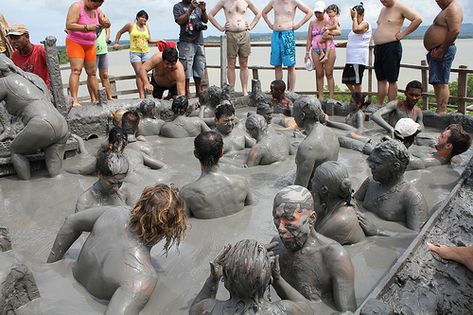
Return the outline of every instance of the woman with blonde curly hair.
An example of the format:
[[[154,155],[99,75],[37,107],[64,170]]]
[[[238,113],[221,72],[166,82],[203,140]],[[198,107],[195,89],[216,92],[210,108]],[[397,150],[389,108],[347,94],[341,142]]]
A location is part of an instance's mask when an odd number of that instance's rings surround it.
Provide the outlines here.
[[[150,249],[164,239],[163,251],[167,254],[173,244],[179,245],[189,227],[184,212],[185,203],[180,196],[177,188],[163,184],[158,184],[145,188],[140,198],[131,211],[125,207],[106,207],[94,208],[73,214],[67,217],[57,236],[48,259],[48,263],[55,262],[63,258],[65,253],[82,232],[91,232],[83,246],[73,270],[73,275],[91,294],[97,298],[110,301],[105,314],[137,314],[143,309],[153,292],[157,282],[157,275],[151,262]]]

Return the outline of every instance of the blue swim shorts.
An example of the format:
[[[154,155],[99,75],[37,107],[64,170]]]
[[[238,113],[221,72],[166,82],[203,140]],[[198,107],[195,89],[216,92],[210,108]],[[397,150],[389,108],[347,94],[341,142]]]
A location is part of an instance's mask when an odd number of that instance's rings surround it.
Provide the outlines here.
[[[453,44],[448,47],[445,52],[441,61],[432,58],[432,53],[435,49],[428,52],[427,57],[428,64],[429,68],[429,83],[433,85],[438,84],[448,84],[449,80],[450,72],[452,63],[456,53],[456,46]]]
[[[295,66],[296,62],[295,37],[293,30],[288,30],[286,31],[273,31],[271,45],[271,53],[270,64],[274,66],[282,66],[280,65],[289,66]]]
[[[138,62],[142,62],[142,63],[148,60],[150,57],[149,53],[144,53],[132,52],[130,51],[129,53],[130,57],[130,61],[131,63]]]

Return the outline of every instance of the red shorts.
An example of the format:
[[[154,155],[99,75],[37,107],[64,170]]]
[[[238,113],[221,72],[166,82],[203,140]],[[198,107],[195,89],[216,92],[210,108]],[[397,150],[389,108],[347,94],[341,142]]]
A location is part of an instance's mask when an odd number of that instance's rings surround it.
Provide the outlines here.
[[[83,45],[79,44],[68,38],[66,38],[66,49],[67,55],[69,59],[76,58],[83,59],[85,63],[86,62],[94,62],[95,64],[96,58],[96,50],[95,45]]]

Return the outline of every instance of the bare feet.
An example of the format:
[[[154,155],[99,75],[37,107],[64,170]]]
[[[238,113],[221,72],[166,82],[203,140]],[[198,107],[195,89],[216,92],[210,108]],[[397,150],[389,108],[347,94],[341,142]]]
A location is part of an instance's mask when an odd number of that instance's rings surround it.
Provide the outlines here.
[[[82,105],[77,101],[73,101],[71,107],[79,107]]]

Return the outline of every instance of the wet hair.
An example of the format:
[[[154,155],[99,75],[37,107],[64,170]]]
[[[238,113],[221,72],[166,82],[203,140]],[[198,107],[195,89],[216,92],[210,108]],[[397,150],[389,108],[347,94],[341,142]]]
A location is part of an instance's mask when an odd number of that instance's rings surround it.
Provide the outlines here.
[[[178,58],[178,53],[177,49],[170,47],[168,47],[164,49],[162,55],[163,60],[170,62],[177,62]]]
[[[258,308],[258,301],[262,299],[266,290],[270,284],[271,278],[271,262],[267,250],[263,244],[255,240],[246,239],[238,242],[230,248],[223,261],[223,277],[225,286],[233,297],[240,298],[240,302],[244,304],[243,309],[239,309],[238,314],[246,314],[252,308]]]
[[[319,100],[314,97],[306,96],[302,96],[295,100],[293,104],[293,112],[295,117],[297,112],[303,112],[305,118],[313,119],[313,120],[321,122],[325,122],[325,113],[324,113]]]
[[[186,113],[188,106],[188,101],[186,97],[184,96],[179,96],[175,99],[173,100],[171,108],[173,112],[177,115],[183,115]]]
[[[140,10],[136,15],[136,19],[138,19],[140,17],[144,17],[148,20],[149,20],[149,16],[147,12],[144,10]]]
[[[468,150],[471,145],[471,138],[469,134],[465,131],[461,125],[457,124],[451,124],[445,129],[451,131],[451,134],[447,142],[452,144],[452,156],[454,156],[462,153]]]
[[[349,176],[348,170],[344,165],[339,162],[335,161],[327,161],[318,166],[315,171],[312,180],[312,193],[321,192],[322,187],[326,187],[327,191],[326,192],[330,195],[334,195],[344,200],[348,203],[350,203],[352,194],[351,183]]]
[[[257,114],[253,114],[247,117],[245,125],[247,129],[255,129],[255,128],[261,131],[265,131],[268,127],[268,125],[265,119],[262,115]]]
[[[160,184],[155,185],[146,187],[143,191],[138,201],[131,211],[130,215],[129,228],[131,232],[139,236],[146,245],[154,245],[163,239],[166,239],[163,248],[166,254],[174,243],[177,247],[183,239],[186,231],[190,227],[187,223],[184,211],[185,205],[184,200],[180,197],[178,188],[172,185]]]
[[[139,125],[140,117],[137,111],[133,110],[128,111],[124,112],[121,118],[121,124],[122,128],[126,133],[135,134],[137,133],[139,129]]]
[[[233,105],[228,101],[223,101],[222,103],[218,105],[215,109],[215,117],[217,120],[223,116],[231,116],[235,114],[235,109]]]
[[[325,9],[325,13],[326,12],[330,10],[335,12],[337,14],[335,15],[340,15],[340,9],[336,4],[332,4],[326,7],[328,8]]]
[[[410,89],[420,89],[422,93],[423,89],[422,84],[421,82],[417,80],[412,80],[414,81],[410,81],[406,86],[405,90],[406,92]]]
[[[282,80],[275,80],[271,82],[271,85],[275,88],[279,90],[285,91],[286,89],[286,85],[284,81]]]
[[[109,131],[108,138],[108,145],[107,150],[114,152],[122,153],[124,150],[128,142],[128,137],[126,133],[123,129],[118,127],[114,127]]]
[[[199,134],[194,140],[194,154],[204,166],[210,167],[217,164],[221,156],[223,148],[223,140],[220,134],[214,131],[206,131]]]
[[[369,156],[377,155],[387,163],[392,165],[397,161],[400,165],[399,172],[404,173],[409,163],[409,154],[405,145],[399,141],[395,140],[388,140],[377,144]]]
[[[151,99],[145,99],[140,102],[139,109],[143,114],[146,114],[151,111],[156,107],[156,103]]]
[[[363,4],[363,2],[359,2],[361,3],[353,7],[354,10],[356,10],[358,15],[364,15],[364,11],[365,11]]]
[[[294,207],[285,207],[288,209],[292,209],[294,210],[300,207],[301,211],[306,210],[314,211],[314,201],[312,196],[309,190],[302,186],[296,185],[292,185],[284,188],[279,191],[275,196],[273,202],[273,209],[279,207],[282,203],[287,204],[292,204]],[[292,215],[293,211],[292,213],[286,213],[286,215]]]
[[[118,175],[127,175],[129,168],[129,163],[127,157],[121,153],[117,152],[107,151],[99,154],[97,158],[96,165],[96,169],[102,176],[106,176],[108,177]]]
[[[351,96],[354,103],[356,104],[360,104],[362,105],[358,108],[360,109],[371,104],[371,102],[367,96],[367,95],[364,94],[360,92],[353,92]]]

